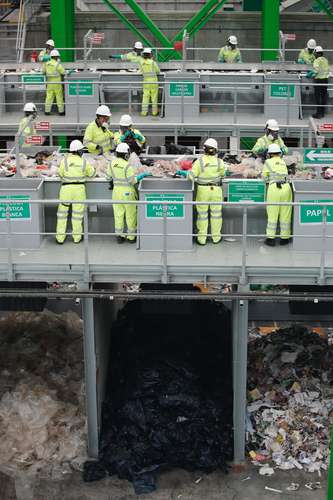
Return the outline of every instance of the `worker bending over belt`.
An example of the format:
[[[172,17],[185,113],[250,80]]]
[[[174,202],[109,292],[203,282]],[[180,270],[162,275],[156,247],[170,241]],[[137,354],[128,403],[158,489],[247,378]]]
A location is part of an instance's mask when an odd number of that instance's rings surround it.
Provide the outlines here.
[[[50,56],[51,51],[55,48],[55,44],[53,40],[52,39],[48,39],[50,40],[47,40],[45,46],[46,44],[45,49],[41,50],[38,57],[38,61],[44,63],[50,60],[51,58],[51,54]]]
[[[83,145],[87,148],[89,153],[96,155],[108,154],[113,147],[113,140],[114,134],[109,128],[109,121],[111,116],[111,112],[108,106],[102,105],[97,108],[96,112],[96,116],[95,120],[88,124],[86,128],[83,140]]]
[[[66,72],[60,61],[60,57],[59,52],[54,48],[50,53],[51,59],[44,63],[43,68],[43,72],[46,77],[46,90],[45,111],[45,115],[50,115],[51,109],[55,98],[57,103],[58,111],[59,115],[65,115],[64,107],[63,86],[62,84],[63,78]]]
[[[70,205],[72,208],[72,237],[74,243],[79,243],[82,239],[83,227],[84,205],[82,202],[86,200],[86,190],[85,183],[87,178],[92,178],[95,174],[95,170],[82,156],[84,149],[82,142],[78,140],[73,140],[70,145],[70,154],[65,156],[61,162],[58,169],[58,174],[62,181],[62,185],[60,189],[59,197],[60,203],[58,206],[57,217],[56,240],[58,244],[63,244],[66,238],[67,218]]]
[[[270,158],[265,161],[262,176],[268,183],[266,198],[266,202],[292,202],[292,190],[288,180],[288,169],[286,164],[281,157],[281,148],[276,144],[271,144],[268,149],[268,154]],[[277,205],[273,206],[267,205],[267,218],[266,237],[265,244],[269,246],[275,246],[276,231],[278,221],[280,226],[280,245],[284,245],[289,243],[291,234],[291,228],[292,206],[279,206]]]
[[[328,80],[330,72],[329,67],[329,63],[327,59],[323,55],[323,49],[321,46],[317,46],[314,51],[315,56],[315,60],[313,63],[313,69],[308,71],[307,76],[309,78],[313,77],[315,85],[314,88],[315,99],[317,107],[317,110],[313,117],[319,119],[324,117],[326,110],[325,106],[327,105],[328,99]]]
[[[143,76],[143,90],[142,107],[141,116],[147,116],[150,101],[152,104],[152,115],[157,117],[158,113],[158,75],[160,70],[156,62],[152,58],[152,48],[145,48],[143,51],[143,58],[139,62],[140,71]]]
[[[137,200],[137,194],[135,186],[141,180],[147,176],[151,176],[152,174],[145,172],[136,175],[135,169],[128,162],[130,152],[128,144],[121,142],[116,148],[116,158],[111,161],[108,166],[107,175],[111,182],[112,187],[112,200],[121,201],[125,203],[117,204],[113,204],[114,217],[115,223],[115,232],[117,235],[117,243],[123,243],[126,239],[133,244],[136,240],[137,214],[137,208],[135,204],[126,204],[126,202]],[[126,220],[128,234],[126,236],[124,230]]]
[[[119,59],[123,61],[128,62],[138,63],[141,61],[142,57],[141,55],[143,50],[143,46],[142,42],[138,41],[134,43],[133,51],[130,52],[122,55],[121,54],[117,54],[109,56],[110,58],[115,59]]]
[[[23,148],[30,147],[30,145],[26,143],[27,139],[34,135],[36,135],[35,120],[37,116],[37,109],[34,103],[30,102],[26,103],[23,110],[25,115],[20,121],[18,131],[19,139],[19,145]]]
[[[301,50],[298,56],[298,58],[297,62],[301,64],[305,64],[312,65],[315,59],[314,48],[315,50],[316,45],[317,45],[315,40],[313,39],[309,39],[307,43],[307,47]]]
[[[221,48],[219,52],[218,58],[218,62],[227,63],[238,63],[242,62],[241,59],[241,55],[240,51],[237,46],[238,41],[236,36],[231,35],[228,39],[227,45]]]
[[[275,144],[279,145],[282,155],[288,154],[288,149],[279,135],[279,127],[278,122],[274,119],[269,119],[266,123],[265,130],[265,134],[256,141],[256,143],[252,149],[252,151],[256,156],[260,156],[264,159],[266,159],[268,149],[271,144]]]
[[[119,124],[120,130],[114,134],[114,141],[116,145],[123,143],[121,142],[128,144],[131,153],[134,152],[138,155],[141,153],[146,140],[142,133],[137,129],[133,128],[133,121],[130,115],[125,114],[121,116]]]
[[[225,172],[225,167],[223,161],[217,157],[218,147],[216,139],[208,138],[204,144],[204,155],[200,156],[194,163],[190,171],[177,170],[177,174],[194,180],[197,185],[196,201],[208,203],[203,205],[196,205],[197,217],[197,243],[205,246],[207,238],[209,217],[209,209],[210,211],[210,225],[213,243],[219,243],[222,239],[221,235],[222,225],[222,205],[211,205],[212,201],[222,203],[223,199],[222,182]]]

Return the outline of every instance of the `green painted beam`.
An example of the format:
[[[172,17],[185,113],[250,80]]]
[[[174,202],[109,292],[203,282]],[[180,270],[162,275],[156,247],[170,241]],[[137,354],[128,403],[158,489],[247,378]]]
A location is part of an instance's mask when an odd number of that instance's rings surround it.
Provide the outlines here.
[[[56,47],[75,47],[75,4],[74,0],[51,0],[51,13],[50,17],[51,23],[51,35],[55,42]],[[72,62],[75,58],[74,50],[66,50],[64,51],[60,51],[62,62]]]
[[[195,25],[189,33],[190,38],[191,37],[201,29],[209,20],[214,15],[219,11],[228,0],[220,0],[220,2],[204,16],[202,20]]]
[[[280,0],[263,0],[262,5],[262,49],[278,49],[279,47],[280,16],[279,7],[280,9]],[[278,50],[266,50],[262,52],[262,61],[268,60],[273,61],[277,60],[279,55]]]
[[[58,146],[62,147],[61,148],[62,153],[63,152],[68,149],[67,136],[58,136],[57,139]]]
[[[323,10],[332,21],[333,21],[333,13],[332,9],[330,9],[328,5],[322,0],[316,0],[317,4],[320,6],[321,10]]]
[[[136,2],[135,0],[125,0],[128,6],[130,7],[140,20],[147,28],[150,32],[161,44],[164,47],[173,49],[173,45],[171,41],[165,36],[153,21],[145,12]],[[172,50],[171,54],[173,59],[181,59],[182,56],[176,51]],[[164,60],[164,56],[162,52],[161,57]]]

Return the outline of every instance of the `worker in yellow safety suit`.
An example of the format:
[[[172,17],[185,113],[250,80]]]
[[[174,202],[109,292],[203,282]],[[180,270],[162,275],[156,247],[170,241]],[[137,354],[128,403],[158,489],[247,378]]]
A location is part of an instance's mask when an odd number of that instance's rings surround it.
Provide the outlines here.
[[[132,51],[125,54],[117,54],[109,56],[112,59],[118,59],[122,61],[127,62],[139,63],[142,59],[143,44],[139,41],[135,42],[135,43]]]
[[[131,153],[134,152],[138,155],[141,153],[142,149],[145,144],[146,140],[142,133],[137,129],[133,128],[133,121],[130,115],[125,114],[121,116],[119,124],[120,130],[114,134],[114,141],[116,145],[117,145],[123,142],[128,144]]]
[[[63,86],[62,84],[63,78],[66,72],[60,61],[60,57],[59,53],[55,48],[50,52],[51,59],[43,64],[43,72],[46,76],[46,90],[45,111],[45,115],[50,115],[51,110],[54,99],[56,99],[58,110],[59,115],[65,115],[64,104]]]
[[[278,203],[287,202],[292,202],[292,190],[288,180],[288,169],[286,163],[281,157],[281,148],[276,144],[271,144],[268,149],[269,158],[265,162],[262,174],[263,178],[268,182],[266,197],[266,201]],[[275,240],[278,221],[280,226],[280,245],[285,245],[290,242],[291,230],[292,206],[267,205],[267,218],[266,237],[265,244],[269,246],[275,246]]]
[[[84,149],[82,142],[78,140],[73,140],[70,145],[70,154],[65,156],[61,162],[58,169],[58,174],[62,181],[62,185],[60,189],[59,197],[60,203],[58,206],[57,217],[56,240],[58,244],[63,244],[66,238],[66,232],[69,207],[72,206],[72,237],[74,243],[80,243],[82,240],[84,211],[85,207],[82,202],[86,200],[86,188],[85,183],[87,178],[92,178],[95,174],[95,169],[82,156]]]
[[[50,60],[51,59],[51,55],[50,54],[53,49],[55,49],[55,44],[53,40],[52,39],[48,39],[50,40],[47,40],[45,46],[46,44],[45,49],[41,50],[41,51],[38,56],[38,61],[44,63]]]
[[[150,101],[152,104],[152,115],[157,117],[158,113],[158,75],[160,70],[156,62],[152,58],[152,48],[145,48],[142,53],[143,57],[139,62],[140,71],[143,76],[143,90],[142,107],[141,116],[147,116]]]
[[[87,148],[89,153],[96,155],[107,155],[114,146],[113,142],[114,134],[109,128],[109,121],[111,116],[111,112],[108,106],[102,105],[96,109],[96,119],[87,125],[85,132],[83,142],[84,146]]]
[[[316,45],[317,45],[315,40],[313,39],[309,39],[307,43],[307,47],[302,49],[299,54],[297,62],[301,64],[305,64],[312,65],[315,59],[314,48],[315,50]]]
[[[21,148],[30,147],[30,145],[26,143],[26,139],[34,135],[36,135],[35,120],[37,116],[37,109],[34,103],[30,102],[25,104],[23,109],[25,116],[21,119],[19,123],[18,133],[19,139],[18,137],[19,144]]]
[[[218,147],[216,139],[208,138],[204,144],[204,155],[200,156],[194,163],[191,170],[186,171],[178,170],[177,174],[194,180],[197,186],[196,201],[208,203],[203,205],[196,205],[197,217],[197,243],[205,246],[207,238],[209,218],[209,209],[210,211],[210,224],[213,243],[219,243],[222,239],[221,235],[222,225],[222,205],[212,205],[211,202],[218,202],[222,204],[223,199],[222,182],[225,172],[224,162],[217,157]]]
[[[270,119],[266,121],[265,131],[265,135],[259,138],[252,149],[252,153],[265,159],[267,155],[268,149],[271,144],[276,144],[280,147],[282,155],[288,154],[288,149],[279,135],[279,127],[278,122],[274,119]]]
[[[313,63],[313,69],[308,71],[307,76],[309,78],[313,78],[315,84],[314,89],[315,99],[317,107],[317,110],[313,117],[319,119],[324,117],[328,100],[328,80],[330,72],[328,59],[323,56],[323,49],[321,46],[317,46],[314,51],[315,56],[315,60]]]
[[[227,45],[221,48],[219,52],[218,58],[218,62],[227,63],[238,63],[242,62],[241,59],[241,55],[240,51],[237,46],[238,42],[237,37],[233,35],[231,35],[228,39]]]
[[[136,242],[137,212],[137,208],[135,204],[127,204],[125,202],[137,200],[137,195],[135,185],[145,177],[153,175],[145,172],[136,175],[135,169],[128,162],[130,151],[128,144],[121,142],[116,148],[116,158],[111,161],[108,166],[107,175],[111,182],[113,191],[112,194],[112,200],[123,201],[124,203],[113,205],[115,224],[115,232],[117,235],[117,242],[121,244],[127,239],[131,243]],[[125,219],[128,233],[126,237],[124,230],[125,223]]]

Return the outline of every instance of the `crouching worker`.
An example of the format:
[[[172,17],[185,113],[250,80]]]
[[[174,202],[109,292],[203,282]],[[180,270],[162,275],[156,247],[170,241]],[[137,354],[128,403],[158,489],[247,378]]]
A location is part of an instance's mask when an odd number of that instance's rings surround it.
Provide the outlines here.
[[[137,209],[136,204],[126,204],[126,202],[137,200],[137,194],[135,186],[140,180],[153,174],[145,172],[136,175],[135,169],[128,162],[130,151],[128,144],[121,142],[116,148],[116,158],[110,161],[106,176],[110,179],[113,191],[112,194],[112,200],[121,201],[125,203],[114,204],[113,207],[115,223],[115,232],[117,235],[117,242],[121,245],[126,239],[133,244],[136,240],[137,214]],[[126,237],[124,229],[126,219],[126,223],[128,233]]]
[[[222,239],[221,235],[222,225],[222,203],[223,199],[222,182],[225,172],[224,162],[217,157],[218,149],[217,140],[210,138],[204,142],[204,154],[195,161],[191,170],[186,171],[178,170],[176,174],[193,179],[197,185],[197,190],[196,201],[206,203],[203,205],[196,205],[197,217],[197,243],[205,246],[207,238],[209,218],[209,210],[210,212],[210,224],[213,243],[219,243]],[[220,205],[211,204],[218,201]]]
[[[83,221],[85,205],[83,203],[86,199],[86,188],[85,183],[87,178],[92,178],[95,174],[95,170],[82,156],[84,149],[82,142],[78,140],[73,140],[70,145],[70,154],[65,156],[59,165],[58,174],[62,181],[62,185],[60,190],[59,197],[60,202],[57,213],[57,219],[56,240],[58,244],[63,244],[66,238],[67,218],[70,205],[72,208],[72,237],[74,243],[80,243],[83,238]],[[70,201],[73,203],[66,203]]]
[[[262,176],[268,183],[266,202],[292,202],[292,190],[288,180],[288,169],[286,163],[281,157],[281,149],[279,145],[275,144],[271,144],[268,149],[269,159],[265,160]],[[269,246],[275,246],[276,231],[278,221],[280,226],[280,245],[285,245],[289,243],[291,234],[292,205],[276,206],[267,205],[267,223],[265,244]]]

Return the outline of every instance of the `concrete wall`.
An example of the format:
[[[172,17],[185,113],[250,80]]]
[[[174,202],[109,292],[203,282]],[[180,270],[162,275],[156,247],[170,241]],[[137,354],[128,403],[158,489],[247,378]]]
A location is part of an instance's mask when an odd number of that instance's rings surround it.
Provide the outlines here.
[[[235,12],[218,14],[191,40],[190,47],[221,47],[230,34],[234,34],[238,37],[240,47],[246,47],[261,48],[261,13]],[[288,43],[287,48],[302,48],[308,39],[314,37],[318,43],[327,48],[333,48],[333,24],[325,14],[301,13],[290,13],[281,16],[281,29],[287,33],[296,33],[296,41]],[[91,28],[104,32],[106,36],[104,46],[123,47],[131,47],[136,37],[111,13],[77,13],[76,20],[76,45],[83,47],[83,35]],[[163,32],[170,37],[174,36],[194,13],[174,12],[171,19],[170,12],[150,14],[152,18]],[[29,27],[26,47],[42,46],[49,35],[48,18],[44,15]],[[218,51],[195,53],[195,58],[206,60],[216,60]],[[254,62],[259,60],[259,53],[244,52],[243,57],[245,61]],[[147,30],[143,29],[141,22],[136,20],[134,15],[127,16],[150,39],[150,35]],[[109,52],[100,51],[96,56],[106,59]]]

